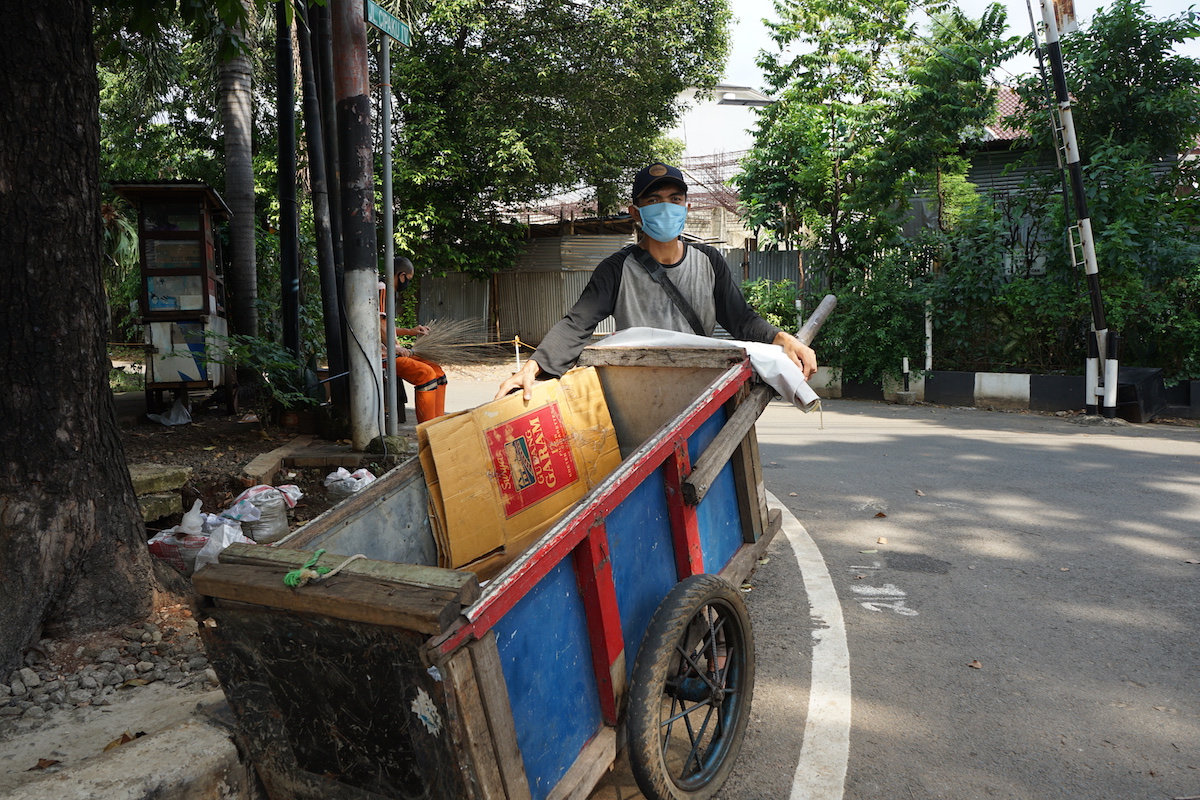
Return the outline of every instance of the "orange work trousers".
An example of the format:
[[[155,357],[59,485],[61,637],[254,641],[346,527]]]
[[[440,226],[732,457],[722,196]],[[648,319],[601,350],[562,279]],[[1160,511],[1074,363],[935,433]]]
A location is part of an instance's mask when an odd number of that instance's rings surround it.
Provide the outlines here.
[[[416,357],[397,356],[395,360],[397,376],[414,387],[414,407],[418,423],[439,417],[445,414],[445,395],[447,380],[441,367],[435,363]]]

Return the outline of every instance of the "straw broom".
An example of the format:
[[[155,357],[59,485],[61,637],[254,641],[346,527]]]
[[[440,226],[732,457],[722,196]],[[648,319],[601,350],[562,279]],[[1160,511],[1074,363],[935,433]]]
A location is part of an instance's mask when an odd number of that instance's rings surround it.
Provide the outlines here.
[[[442,365],[465,366],[502,363],[509,358],[507,351],[499,346],[487,341],[486,326],[482,320],[475,319],[461,320],[448,319],[444,320],[433,320],[428,323],[429,333],[417,338],[411,348],[417,357]]]

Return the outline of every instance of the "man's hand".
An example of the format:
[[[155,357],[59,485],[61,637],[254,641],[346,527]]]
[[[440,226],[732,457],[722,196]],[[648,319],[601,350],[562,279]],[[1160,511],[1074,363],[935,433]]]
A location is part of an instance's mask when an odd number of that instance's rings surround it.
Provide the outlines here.
[[[493,399],[499,400],[518,388],[523,389],[523,399],[527,402],[532,399],[532,388],[541,367],[532,359],[528,359],[519,371],[501,383]]]
[[[781,346],[788,357],[800,367],[806,379],[810,378],[817,370],[817,359],[814,350],[801,342],[794,336],[784,331],[780,331],[773,339],[773,344]]]

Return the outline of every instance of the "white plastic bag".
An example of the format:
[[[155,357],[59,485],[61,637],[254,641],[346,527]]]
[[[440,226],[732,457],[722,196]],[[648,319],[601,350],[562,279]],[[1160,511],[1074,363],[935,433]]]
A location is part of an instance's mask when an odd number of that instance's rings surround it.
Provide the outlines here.
[[[194,567],[196,571],[208,564],[217,564],[220,552],[233,543],[256,543],[251,539],[245,536],[242,532],[240,523],[233,520],[217,518],[221,522],[209,533],[207,543],[195,554]]]
[[[190,534],[173,527],[159,532],[147,542],[151,554],[165,561],[185,576],[189,576],[194,572],[197,555],[207,542],[208,537],[202,534]]]
[[[334,498],[341,499],[348,497],[377,479],[369,470],[362,468],[351,473],[343,467],[339,467],[335,472],[331,473],[325,478],[324,483],[329,495]]]
[[[146,415],[149,420],[157,422],[166,426],[173,426],[185,424],[192,422],[192,418],[185,399],[182,395],[177,397],[171,408],[166,414],[159,414],[149,413]]]
[[[234,507],[229,511],[236,509],[242,501],[247,501],[259,510],[260,517],[256,520],[250,520],[245,518],[241,519],[242,532],[259,544],[268,544],[276,541],[287,535],[289,531],[287,513],[303,495],[298,486],[292,485],[282,485],[278,487],[259,485],[248,489],[235,499]]]

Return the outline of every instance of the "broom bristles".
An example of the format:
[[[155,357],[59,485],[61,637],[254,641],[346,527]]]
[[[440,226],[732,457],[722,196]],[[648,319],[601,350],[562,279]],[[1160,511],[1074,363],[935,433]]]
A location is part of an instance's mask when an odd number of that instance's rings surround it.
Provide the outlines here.
[[[449,319],[445,320],[433,320],[428,323],[429,333],[416,338],[412,349],[417,356],[440,365],[464,366],[501,363],[509,358],[507,351],[499,345],[487,341],[486,326],[482,320],[474,319],[460,320]]]

